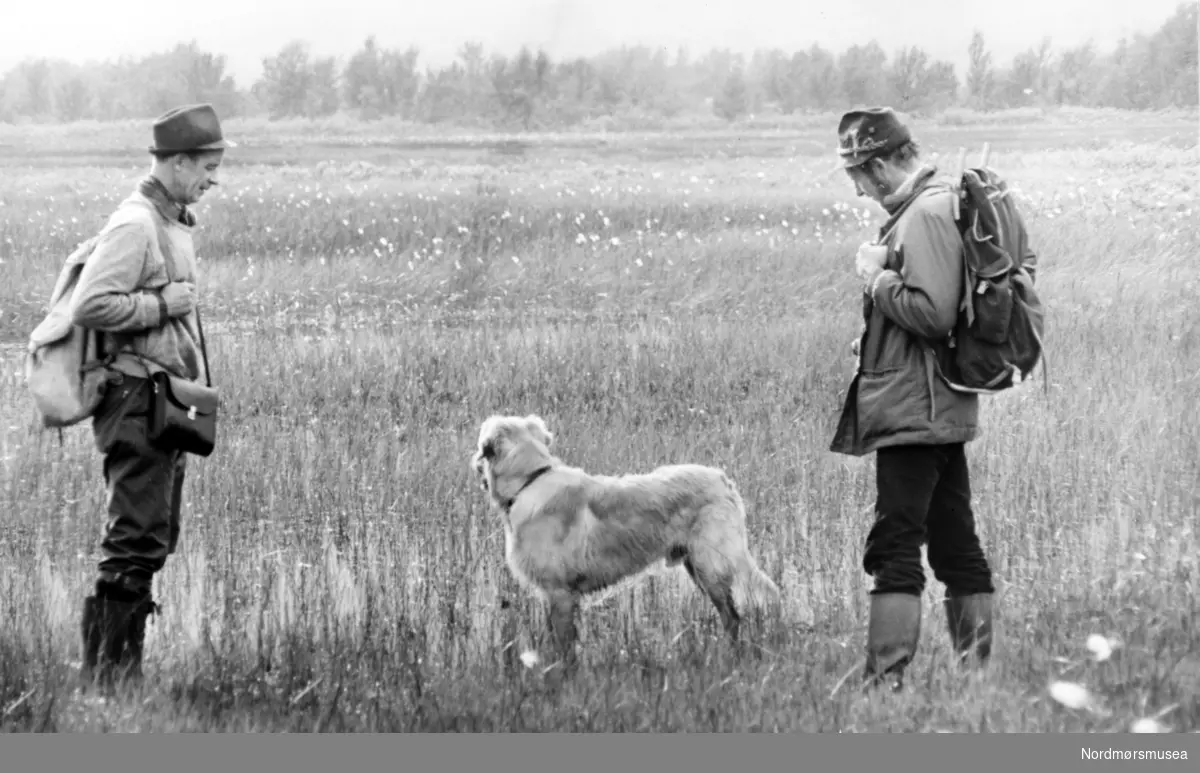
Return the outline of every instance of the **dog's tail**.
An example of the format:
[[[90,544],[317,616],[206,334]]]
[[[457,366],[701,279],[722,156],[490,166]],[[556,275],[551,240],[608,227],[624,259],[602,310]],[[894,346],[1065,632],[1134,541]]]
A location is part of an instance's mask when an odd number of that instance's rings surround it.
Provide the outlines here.
[[[740,610],[755,608],[762,609],[779,602],[781,595],[778,587],[758,565],[745,542],[746,538],[745,527],[747,511],[744,501],[735,483],[729,475],[722,472],[722,479],[735,506],[742,516],[739,528],[743,545],[740,555],[735,561],[734,581],[732,591],[735,606]]]
[[[741,612],[753,609],[765,609],[779,602],[781,594],[777,585],[758,565],[754,558],[746,551],[737,559],[738,567],[735,573],[732,591],[735,607]]]

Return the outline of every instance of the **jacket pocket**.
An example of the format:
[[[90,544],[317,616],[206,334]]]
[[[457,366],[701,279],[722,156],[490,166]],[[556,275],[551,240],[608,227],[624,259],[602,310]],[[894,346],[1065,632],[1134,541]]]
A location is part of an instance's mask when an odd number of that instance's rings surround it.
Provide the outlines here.
[[[911,366],[915,349],[912,337],[883,314],[877,307],[873,313],[868,325],[860,352],[861,370],[865,373],[882,373]]]
[[[938,349],[930,349],[926,354],[930,401],[930,416],[935,430],[939,433],[949,430],[975,429],[978,419],[978,395],[954,389],[945,374],[945,366],[941,360],[951,358],[951,353]]]
[[[899,367],[881,371],[861,372],[858,388],[858,421],[863,440],[866,444],[875,439],[902,432],[921,431],[929,426],[930,397],[928,387],[921,371],[903,367]]]

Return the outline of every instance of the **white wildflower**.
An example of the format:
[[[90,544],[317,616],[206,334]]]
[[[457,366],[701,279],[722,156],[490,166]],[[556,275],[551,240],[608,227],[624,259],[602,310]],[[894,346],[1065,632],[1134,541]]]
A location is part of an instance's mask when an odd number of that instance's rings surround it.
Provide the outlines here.
[[[1168,728],[1157,720],[1153,718],[1140,718],[1131,723],[1130,732],[1135,733],[1165,733],[1170,732]]]
[[[1093,659],[1097,662],[1102,662],[1106,660],[1112,655],[1113,648],[1111,640],[1104,636],[1099,634],[1093,634],[1088,637],[1086,645],[1087,649],[1092,653]]]
[[[1050,696],[1059,703],[1069,708],[1076,709],[1086,709],[1092,704],[1092,696],[1086,688],[1077,683],[1061,681],[1055,681],[1049,685]]]

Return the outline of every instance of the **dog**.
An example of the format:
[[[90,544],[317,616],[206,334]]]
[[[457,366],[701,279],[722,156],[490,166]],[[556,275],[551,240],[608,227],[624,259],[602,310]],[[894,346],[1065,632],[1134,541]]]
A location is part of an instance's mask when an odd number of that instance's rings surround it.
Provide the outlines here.
[[[658,563],[670,568],[682,565],[698,588],[711,600],[730,639],[738,646],[741,619],[748,610],[779,599],[779,588],[759,567],[747,547],[745,505],[733,482],[720,469],[694,464],[665,465],[647,473],[615,477],[591,474],[558,460],[549,450],[554,438],[541,417],[531,414],[524,417],[493,415],[482,422],[472,465],[493,509],[504,519],[506,564],[521,587],[549,605],[549,631],[565,669],[575,669],[576,617],[583,599],[635,579]]]

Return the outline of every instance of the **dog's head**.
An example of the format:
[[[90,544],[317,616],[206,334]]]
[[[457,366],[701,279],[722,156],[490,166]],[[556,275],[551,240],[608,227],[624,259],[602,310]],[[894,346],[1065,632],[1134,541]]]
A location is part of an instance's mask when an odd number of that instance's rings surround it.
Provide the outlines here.
[[[553,460],[549,448],[554,440],[542,418],[532,414],[524,417],[492,415],[482,423],[475,452],[472,458],[472,466],[479,479],[481,487],[498,500],[515,492],[523,484],[524,479]]]

